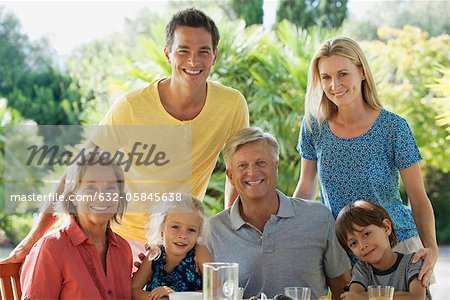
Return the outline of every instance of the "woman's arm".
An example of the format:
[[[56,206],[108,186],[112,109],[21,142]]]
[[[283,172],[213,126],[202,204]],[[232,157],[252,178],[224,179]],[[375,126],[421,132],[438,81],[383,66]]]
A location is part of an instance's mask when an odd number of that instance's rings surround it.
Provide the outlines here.
[[[302,157],[301,162],[301,172],[299,181],[294,193],[292,197],[311,200],[315,200],[317,193],[318,184],[317,173],[317,161],[313,160],[308,160]]]
[[[420,238],[423,244],[425,249],[421,249],[417,251],[412,261],[413,263],[417,262],[420,258],[424,259],[423,265],[419,274],[418,279],[422,284],[423,287],[428,287],[430,277],[438,258],[439,252],[436,240],[435,221],[433,209],[430,201],[426,193],[421,174],[420,167],[417,163],[407,168],[400,170],[400,173],[411,205],[413,217],[419,233]]]
[[[23,262],[35,243],[49,230],[58,219],[59,217],[51,212],[44,212],[39,215],[37,222],[30,231],[24,239],[14,248],[7,258],[0,260],[0,263],[19,263]],[[49,211],[53,211],[53,202],[49,207]],[[57,252],[53,254],[58,255]]]
[[[150,292],[143,290],[144,287],[149,280],[153,276],[152,265],[152,261],[145,258],[142,262],[138,270],[133,274],[132,281],[132,295],[133,299],[145,299],[145,300],[149,299]]]
[[[25,258],[31,250],[35,243],[39,241],[56,222],[60,218],[56,213],[55,215],[57,202],[50,202],[41,209],[37,222],[30,231],[24,239],[14,248],[8,257],[0,261],[0,263],[19,263],[23,262]],[[56,194],[60,195],[63,193],[65,184],[65,172],[57,185],[55,192]],[[54,255],[58,255],[56,252]]]

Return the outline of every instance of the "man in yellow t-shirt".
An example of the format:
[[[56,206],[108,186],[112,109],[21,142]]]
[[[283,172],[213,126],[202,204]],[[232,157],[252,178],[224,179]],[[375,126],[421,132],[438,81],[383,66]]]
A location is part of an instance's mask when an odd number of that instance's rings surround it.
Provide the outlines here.
[[[108,151],[112,152],[121,147],[125,153],[130,153],[136,142],[147,142],[165,149],[165,154],[172,148],[176,148],[175,153],[166,155],[172,159],[168,164],[160,167],[150,166],[141,168],[134,166],[137,172],[125,172],[130,193],[137,193],[146,195],[148,204],[140,206],[141,202],[129,201],[127,212],[123,217],[120,225],[115,226],[114,230],[129,241],[131,245],[139,249],[133,249],[136,255],[143,247],[137,247],[134,242],[138,242],[141,246],[145,243],[144,234],[145,225],[148,221],[151,208],[151,203],[156,193],[175,192],[182,192],[191,194],[201,200],[204,196],[213,170],[222,147],[239,130],[248,126],[248,116],[246,103],[244,97],[237,91],[214,82],[206,81],[207,91],[203,107],[196,115],[184,120],[180,120],[167,111],[160,96],[163,84],[172,78],[154,80],[148,86],[128,93],[116,103],[102,121],[102,125],[114,125],[99,129],[106,134],[97,134],[92,139],[93,143]],[[187,159],[182,156],[184,152],[191,157],[186,166],[181,164]],[[119,132],[119,137],[111,137]]]
[[[201,11],[190,7],[174,15],[166,27],[166,45],[163,52],[171,66],[172,76],[151,82],[147,87],[130,92],[115,103],[102,122],[102,125],[126,126],[153,126],[155,132],[162,128],[172,128],[172,132],[179,134],[176,138],[164,133],[167,140],[177,140],[179,146],[191,149],[191,156],[184,159],[186,164],[180,176],[168,176],[162,181],[172,181],[165,186],[185,186],[196,197],[202,199],[204,195],[218,156],[224,144],[237,132],[248,125],[248,110],[245,99],[238,91],[207,80],[212,67],[216,62],[218,51],[219,32],[213,20]],[[129,241],[135,255],[144,248],[144,228],[150,215],[141,208],[136,209],[133,202],[129,202],[128,213],[124,217],[120,226],[115,228],[117,232]],[[52,214],[45,213],[41,215],[36,225],[28,235],[12,252],[6,262],[17,262],[22,261],[33,245],[48,229],[55,221],[57,217]],[[136,191],[151,192],[151,187],[158,186],[157,182],[151,185],[151,181],[157,181],[158,176],[131,169],[129,176],[138,181],[142,178],[147,185],[138,182]],[[227,181],[225,200],[229,204],[235,197],[236,193]],[[120,147],[127,153],[134,143],[122,142],[120,138],[115,143],[115,147]],[[91,140],[101,147],[104,141],[98,135]],[[191,170],[190,176],[186,176],[186,170]]]

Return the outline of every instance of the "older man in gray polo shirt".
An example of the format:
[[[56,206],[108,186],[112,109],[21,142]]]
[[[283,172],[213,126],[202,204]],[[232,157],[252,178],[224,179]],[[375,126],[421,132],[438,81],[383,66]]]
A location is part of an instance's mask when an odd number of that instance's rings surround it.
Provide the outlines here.
[[[312,300],[327,294],[327,288],[330,287],[334,298],[338,299],[346,283],[350,281],[350,262],[345,252],[340,246],[335,236],[334,220],[329,210],[320,203],[291,198],[276,189],[279,151],[278,143],[272,135],[264,132],[259,128],[247,128],[240,131],[224,148],[224,157],[227,168],[227,176],[240,195],[231,207],[210,218],[207,223],[208,233],[208,246],[215,261],[239,263],[239,284],[245,288],[244,294],[246,298],[263,292],[270,297],[283,292],[285,286],[309,286],[312,291]]]

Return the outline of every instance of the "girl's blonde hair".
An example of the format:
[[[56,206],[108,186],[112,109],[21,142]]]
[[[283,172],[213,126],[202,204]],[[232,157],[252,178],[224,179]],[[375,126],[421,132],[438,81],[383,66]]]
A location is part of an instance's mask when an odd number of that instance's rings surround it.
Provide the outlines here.
[[[201,201],[191,195],[185,194],[181,194],[180,200],[160,202],[152,209],[153,211],[151,215],[150,220],[147,224],[146,228],[148,248],[147,255],[150,259],[156,259],[160,254],[160,246],[163,245],[163,238],[161,234],[163,227],[169,213],[190,212],[194,212],[198,214],[201,220],[197,242],[201,244],[203,240],[204,222],[204,207]]]
[[[337,110],[337,106],[327,97],[322,88],[318,64],[321,58],[337,55],[350,59],[358,68],[362,68],[365,78],[362,82],[362,93],[364,101],[371,107],[375,109],[381,109],[383,106],[379,100],[374,81],[369,65],[362,50],[356,41],[346,37],[337,37],[324,42],[316,52],[311,61],[308,77],[308,85],[306,94],[305,109],[305,119],[309,129],[311,129],[312,118],[316,119],[319,125],[324,121],[329,119]]]
[[[100,165],[99,159],[103,152],[89,148],[85,150],[85,156],[81,156],[68,167],[65,177],[65,184],[63,193],[64,201],[60,201],[60,209],[65,213],[70,214],[78,223],[78,215],[77,208],[69,198],[69,196],[74,194],[79,187],[88,168],[96,165]],[[117,184],[119,189],[119,193],[116,198],[119,204],[117,210],[112,219],[114,222],[120,223],[122,216],[126,209],[127,205],[125,190],[125,184],[124,173],[121,167],[115,162],[111,162],[106,165],[102,164],[102,166],[106,166],[112,168],[115,176],[117,180]],[[95,164],[91,162],[99,162]]]

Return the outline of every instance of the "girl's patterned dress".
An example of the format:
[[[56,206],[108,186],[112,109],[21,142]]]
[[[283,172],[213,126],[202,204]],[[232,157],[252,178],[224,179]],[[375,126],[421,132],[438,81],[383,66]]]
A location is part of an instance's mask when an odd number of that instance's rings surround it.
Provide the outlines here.
[[[166,259],[166,255],[164,247],[161,247],[161,254],[159,258],[154,261],[152,266],[153,276],[148,282],[145,290],[150,291],[159,286],[167,286],[178,292],[192,291],[202,290],[202,275],[197,272],[194,258],[195,256],[195,247],[189,251],[184,259],[174,268],[172,272],[168,273],[164,270],[164,267]]]

